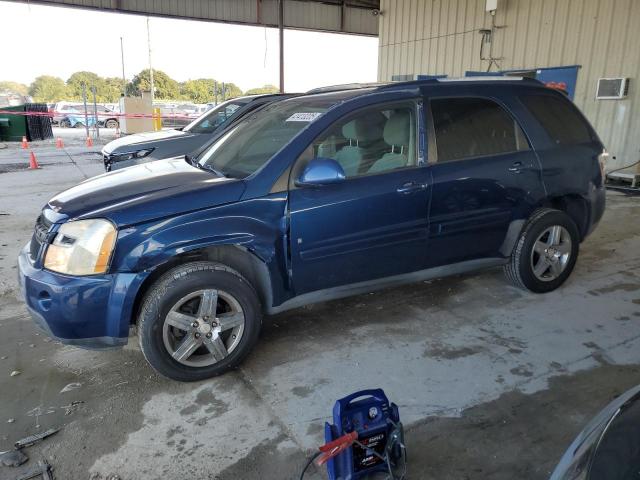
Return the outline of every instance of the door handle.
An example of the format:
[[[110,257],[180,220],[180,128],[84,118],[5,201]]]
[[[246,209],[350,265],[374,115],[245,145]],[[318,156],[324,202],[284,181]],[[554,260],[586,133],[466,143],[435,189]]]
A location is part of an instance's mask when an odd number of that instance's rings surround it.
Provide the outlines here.
[[[409,194],[414,192],[421,191],[426,189],[426,184],[419,183],[413,182],[407,182],[397,188],[396,192],[403,194]]]
[[[522,166],[522,162],[518,161],[516,162],[514,162],[511,167],[508,168],[508,171],[516,173],[520,173],[521,171]]]

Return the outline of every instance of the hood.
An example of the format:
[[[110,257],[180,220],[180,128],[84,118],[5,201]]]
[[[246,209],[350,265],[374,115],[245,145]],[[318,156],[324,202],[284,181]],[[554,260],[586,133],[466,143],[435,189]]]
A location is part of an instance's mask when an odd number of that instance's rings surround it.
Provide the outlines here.
[[[53,197],[47,207],[57,213],[56,219],[107,218],[120,227],[172,216],[181,213],[215,206],[237,201],[243,193],[245,186],[244,181],[221,177],[188,164],[184,159],[171,159],[152,162],[115,171],[89,179]]]
[[[131,151],[133,146],[137,149],[142,149],[148,147],[155,147],[166,141],[173,140],[180,138],[191,138],[200,134],[196,134],[172,129],[170,130],[163,130],[155,132],[147,132],[129,135],[113,140],[104,146],[103,152],[108,154],[115,153],[123,153]]]

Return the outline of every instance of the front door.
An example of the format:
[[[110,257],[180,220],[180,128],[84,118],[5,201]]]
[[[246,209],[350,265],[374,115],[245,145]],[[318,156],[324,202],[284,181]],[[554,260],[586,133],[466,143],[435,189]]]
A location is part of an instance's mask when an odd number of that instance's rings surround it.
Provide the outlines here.
[[[422,160],[417,104],[412,101],[366,109],[339,121],[317,139],[307,151],[308,158],[298,159],[302,163],[318,156],[334,158],[343,168],[347,178],[341,183],[319,187],[290,188],[290,233],[292,278],[296,294],[303,293],[367,281],[421,269],[425,266],[428,231],[428,204],[431,172]]]
[[[433,125],[433,138],[437,152],[436,162],[432,165],[433,191],[430,215],[430,267],[483,258],[498,258],[504,255],[503,246],[510,228],[518,228],[531,212],[535,198],[544,192],[537,158],[518,123],[504,107],[491,99],[466,97],[462,98],[439,98],[430,100],[430,108]]]

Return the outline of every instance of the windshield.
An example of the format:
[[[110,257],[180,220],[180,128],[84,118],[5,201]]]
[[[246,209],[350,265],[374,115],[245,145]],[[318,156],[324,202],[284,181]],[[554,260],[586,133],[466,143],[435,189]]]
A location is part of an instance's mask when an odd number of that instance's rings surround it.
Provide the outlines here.
[[[193,133],[203,133],[201,134],[213,133],[218,127],[227,122],[240,107],[247,103],[243,102],[230,100],[219,105],[208,111],[188,125],[182,130]]]
[[[339,99],[335,97],[327,98],[307,98],[294,99],[273,103],[242,120],[211,145],[197,160],[200,165],[232,177],[243,178],[252,174],[260,168],[299,132],[329,109]]]

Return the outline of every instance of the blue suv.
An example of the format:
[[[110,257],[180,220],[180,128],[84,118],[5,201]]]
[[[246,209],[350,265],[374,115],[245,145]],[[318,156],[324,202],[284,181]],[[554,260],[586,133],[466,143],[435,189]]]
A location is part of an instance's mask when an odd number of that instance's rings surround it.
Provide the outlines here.
[[[175,380],[190,381],[217,375],[239,364],[258,339],[263,315],[398,284],[501,265],[511,283],[541,294],[558,288],[572,272],[581,243],[601,218],[605,204],[602,164],[606,156],[601,141],[581,113],[564,95],[533,80],[501,77],[494,79],[431,80],[328,91],[282,100],[257,111],[231,127],[196,158],[162,160],[94,177],[52,198],[38,217],[32,239],[19,256],[20,279],[26,302],[36,322],[61,342],[91,348],[125,345],[131,325],[136,326],[142,353],[158,372]]]

